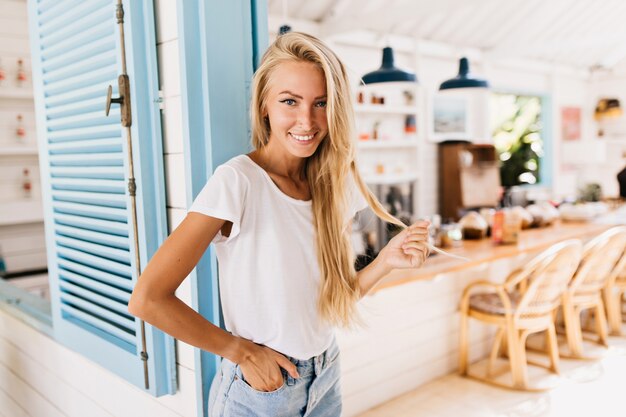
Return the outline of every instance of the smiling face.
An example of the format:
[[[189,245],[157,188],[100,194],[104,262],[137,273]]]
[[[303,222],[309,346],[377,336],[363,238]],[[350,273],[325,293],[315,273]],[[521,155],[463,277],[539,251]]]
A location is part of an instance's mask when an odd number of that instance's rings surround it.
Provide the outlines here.
[[[326,85],[324,75],[321,69],[311,62],[300,62],[288,61],[280,64],[275,68],[269,80],[264,115],[269,118],[270,132],[268,147],[272,152],[280,153],[286,158],[306,158],[313,155],[328,131],[328,126],[326,112]]]

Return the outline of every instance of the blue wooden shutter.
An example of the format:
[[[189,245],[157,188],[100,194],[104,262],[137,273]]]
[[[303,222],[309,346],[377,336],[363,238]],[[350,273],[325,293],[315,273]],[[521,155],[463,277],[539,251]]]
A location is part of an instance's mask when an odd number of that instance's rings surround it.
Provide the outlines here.
[[[120,106],[113,105],[108,118],[104,112],[107,86],[113,85],[113,96],[118,96],[117,79],[122,70],[115,0],[29,0],[29,16],[37,122],[54,331],[57,340],[142,388],[146,388],[140,322],[127,312],[127,303],[137,278],[130,198],[128,194],[129,162],[126,130],[120,124]],[[167,235],[163,180],[162,151],[152,2],[148,0],[124,2],[127,69],[130,80],[133,123],[131,129],[134,170],[137,187],[137,217],[140,259],[143,267]],[[175,391],[173,340],[146,324],[146,345],[149,391],[156,396]]]

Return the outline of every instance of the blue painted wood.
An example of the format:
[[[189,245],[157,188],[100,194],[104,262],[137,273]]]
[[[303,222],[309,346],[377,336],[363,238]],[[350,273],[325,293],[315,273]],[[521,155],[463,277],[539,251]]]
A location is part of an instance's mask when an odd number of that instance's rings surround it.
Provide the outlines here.
[[[227,2],[216,0],[201,1],[191,0],[178,3],[179,48],[181,65],[181,95],[183,115],[183,131],[188,207],[218,166],[233,156],[250,151],[250,130],[248,112],[251,78],[257,62],[267,45],[267,6],[264,1],[258,0]],[[212,245],[199,262],[191,275],[193,306],[210,321],[223,327],[217,287],[217,262]],[[210,384],[219,365],[219,358],[212,354],[197,349],[195,358],[198,396],[198,416],[205,416]]]
[[[127,185],[130,161],[125,129],[121,128],[119,107],[114,105],[108,118],[103,114],[107,87],[110,83],[117,95],[117,76],[122,72],[119,35],[115,16],[116,0],[101,0],[41,2],[30,0],[28,6],[40,163],[54,335],[57,340],[138,386],[144,388],[144,367],[141,358],[140,322],[126,311],[129,295],[137,279],[131,213]],[[160,113],[158,102],[158,82],[153,2],[149,0],[124,2],[127,70],[131,83],[131,102],[133,121],[131,132],[134,171],[137,187],[136,195],[139,254],[142,270],[167,236],[167,226]],[[173,394],[176,390],[174,339],[146,325],[150,393],[154,395]]]

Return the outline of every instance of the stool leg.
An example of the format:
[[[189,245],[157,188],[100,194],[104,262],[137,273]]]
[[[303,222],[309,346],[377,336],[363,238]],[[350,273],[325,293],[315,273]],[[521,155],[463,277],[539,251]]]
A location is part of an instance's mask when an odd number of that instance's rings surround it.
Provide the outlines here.
[[[526,342],[529,334],[528,330],[524,330],[520,332],[518,342],[518,356],[519,360],[518,364],[519,368],[519,376],[521,385],[520,387],[524,389],[528,387],[528,368],[526,352]]]
[[[609,287],[605,287],[603,290],[603,297],[605,302],[609,325],[611,334],[617,335],[621,335],[621,313],[619,310],[619,294],[613,294],[613,288]]]
[[[608,347],[608,328],[605,313],[604,305],[601,298],[596,306],[596,327],[599,338],[599,342],[606,347]]]
[[[508,353],[513,383],[513,386],[517,388],[524,388],[522,370],[520,365],[519,342],[519,331],[510,324],[506,330],[507,340]]]
[[[496,337],[490,355],[487,371],[487,376],[490,377],[493,371],[493,366],[500,352],[500,349],[502,342],[504,334],[504,329],[500,327],[497,332]]]
[[[556,373],[556,374],[560,374],[559,365],[559,360],[558,345],[555,326],[554,323],[551,323],[546,332],[548,341],[548,346],[552,371]]]
[[[579,313],[571,303],[569,297],[565,297],[563,300],[563,314],[565,323],[566,335],[570,353],[575,356],[580,356],[582,352],[582,337],[580,327]]]
[[[463,308],[460,313],[461,318],[460,329],[460,336],[459,359],[459,373],[462,375],[467,375],[468,369],[468,340],[467,342],[468,334],[467,336],[468,318],[467,312]]]

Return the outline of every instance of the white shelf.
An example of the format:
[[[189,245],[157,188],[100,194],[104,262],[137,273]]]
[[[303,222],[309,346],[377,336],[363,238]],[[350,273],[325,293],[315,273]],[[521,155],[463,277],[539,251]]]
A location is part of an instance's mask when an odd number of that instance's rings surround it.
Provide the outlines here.
[[[365,141],[359,141],[356,146],[361,149],[373,149],[396,148],[412,148],[417,146],[417,140],[367,140]]]
[[[8,156],[31,155],[38,155],[38,148],[31,146],[27,147],[23,146],[20,147],[16,146],[13,147],[0,148],[0,156]]]
[[[25,89],[10,87],[0,87],[0,99],[20,99],[33,100],[33,91],[30,89]]]
[[[41,200],[32,199],[24,200],[4,202],[0,205],[0,226],[4,226],[18,224],[39,222],[43,221],[43,206]]]
[[[380,104],[374,105],[360,104],[355,106],[355,112],[363,114],[395,114],[414,115],[418,112],[418,108],[414,106],[388,105]]]
[[[606,136],[598,137],[592,140],[592,141],[603,142],[609,144],[626,144],[626,135],[609,135],[611,136]]]
[[[378,174],[364,175],[363,179],[367,184],[374,185],[389,185],[405,183],[414,181],[418,179],[419,175],[416,173],[405,173],[401,174]]]

